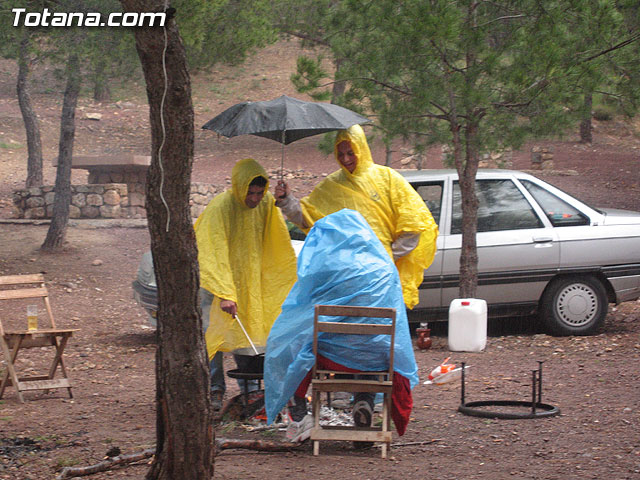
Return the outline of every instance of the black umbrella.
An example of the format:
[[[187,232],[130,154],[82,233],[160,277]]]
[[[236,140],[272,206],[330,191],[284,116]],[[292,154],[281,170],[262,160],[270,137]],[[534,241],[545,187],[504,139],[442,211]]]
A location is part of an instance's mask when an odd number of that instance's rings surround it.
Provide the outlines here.
[[[284,146],[297,140],[310,136],[337,130],[346,129],[356,124],[370,123],[369,119],[343,107],[329,103],[304,101],[283,95],[273,100],[254,102],[242,102],[229,108],[205,124],[202,128],[212,130],[228,138],[240,135],[249,134],[268,138],[279,142],[283,144],[282,162],[284,162]]]

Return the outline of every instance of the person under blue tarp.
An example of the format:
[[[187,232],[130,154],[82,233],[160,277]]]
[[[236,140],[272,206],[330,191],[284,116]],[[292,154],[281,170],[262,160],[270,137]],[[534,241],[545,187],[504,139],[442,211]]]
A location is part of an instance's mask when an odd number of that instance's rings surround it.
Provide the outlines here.
[[[392,417],[398,433],[402,435],[406,428],[412,407],[411,389],[419,382],[401,286],[397,270],[390,256],[360,213],[344,208],[317,221],[309,233],[298,258],[297,280],[286,299],[268,337],[264,366],[265,404],[269,424],[292,398],[304,398],[314,360],[312,349],[314,310],[316,304],[348,305],[395,308],[397,312],[394,363],[394,388],[392,396]],[[388,366],[389,336],[379,335],[353,344],[353,337],[319,337],[321,360],[349,371],[385,370]],[[386,319],[360,318],[361,322],[378,323]],[[311,420],[307,415],[303,427],[308,431]],[[301,437],[287,433],[291,440],[302,441]],[[306,415],[306,401],[303,409]]]

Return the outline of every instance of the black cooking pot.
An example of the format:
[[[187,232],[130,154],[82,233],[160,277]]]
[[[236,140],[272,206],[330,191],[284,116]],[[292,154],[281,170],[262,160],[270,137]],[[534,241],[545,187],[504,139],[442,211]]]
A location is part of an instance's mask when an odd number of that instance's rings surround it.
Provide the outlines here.
[[[250,361],[248,361],[246,367],[241,369],[237,369],[242,373],[258,373],[262,374],[264,370],[264,361],[265,353],[260,354],[256,355],[250,357]]]

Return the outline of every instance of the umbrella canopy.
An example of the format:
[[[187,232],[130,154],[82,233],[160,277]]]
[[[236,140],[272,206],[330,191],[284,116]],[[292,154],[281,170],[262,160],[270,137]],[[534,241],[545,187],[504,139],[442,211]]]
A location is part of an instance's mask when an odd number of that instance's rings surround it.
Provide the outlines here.
[[[346,129],[356,124],[370,123],[369,119],[343,107],[329,103],[304,101],[283,95],[273,100],[256,102],[242,102],[229,108],[205,124],[202,128],[212,130],[228,138],[240,135],[250,134],[267,138],[277,141],[285,145],[306,137],[337,130]]]

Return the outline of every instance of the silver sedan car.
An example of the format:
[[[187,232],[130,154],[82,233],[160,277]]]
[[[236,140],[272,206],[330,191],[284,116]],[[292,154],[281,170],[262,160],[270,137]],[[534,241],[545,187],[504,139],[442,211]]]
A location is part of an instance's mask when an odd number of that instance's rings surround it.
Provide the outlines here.
[[[608,304],[634,300],[640,297],[640,212],[593,208],[534,176],[522,172],[507,170],[478,170],[475,190],[479,201],[477,226],[478,270],[477,298],[486,299],[491,317],[538,313],[549,331],[558,335],[586,335],[595,333],[602,326],[608,310]],[[420,302],[411,318],[426,321],[446,318],[450,302],[459,296],[459,263],[461,248],[462,207],[458,176],[456,170],[424,170],[401,172],[425,201],[439,226],[438,250],[433,263],[425,272],[424,281],[420,288]]]

